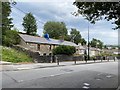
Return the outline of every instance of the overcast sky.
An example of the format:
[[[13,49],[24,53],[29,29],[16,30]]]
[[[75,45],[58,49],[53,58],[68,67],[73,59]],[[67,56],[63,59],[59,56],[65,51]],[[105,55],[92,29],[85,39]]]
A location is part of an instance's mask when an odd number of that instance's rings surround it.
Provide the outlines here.
[[[22,27],[23,17],[26,15],[24,14],[30,12],[33,14],[37,21],[38,28],[37,32],[41,37],[43,34],[43,29],[44,23],[46,23],[48,21],[59,21],[65,22],[65,23],[69,32],[71,28],[75,28],[80,31],[81,34],[83,38],[85,38],[87,40],[88,25],[88,21],[83,18],[85,17],[80,16],[76,17],[71,14],[72,13],[77,10],[76,6],[73,5],[74,0],[50,0],[52,1],[46,0],[19,0],[14,0],[17,1],[17,6],[16,4],[14,8],[12,5],[12,10],[11,17],[13,18],[13,22],[15,26],[19,31],[23,31],[23,25]],[[118,44],[118,32],[119,31],[111,29],[115,27],[115,25],[111,24],[112,23],[105,20],[101,20],[101,21],[96,22],[96,24],[90,24],[90,40],[92,40],[92,38],[95,38],[100,40],[104,42],[104,44],[109,44],[113,45]],[[22,10],[23,12],[19,11]],[[24,11],[25,13],[23,13]],[[21,10],[18,10],[19,9]]]

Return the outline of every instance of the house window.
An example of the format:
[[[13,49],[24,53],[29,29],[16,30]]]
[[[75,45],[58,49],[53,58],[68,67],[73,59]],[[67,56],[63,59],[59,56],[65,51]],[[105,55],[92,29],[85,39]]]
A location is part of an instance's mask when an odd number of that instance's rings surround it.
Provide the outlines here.
[[[40,44],[37,44],[37,50],[41,51],[40,50]]]
[[[51,50],[51,44],[49,47],[49,50]]]

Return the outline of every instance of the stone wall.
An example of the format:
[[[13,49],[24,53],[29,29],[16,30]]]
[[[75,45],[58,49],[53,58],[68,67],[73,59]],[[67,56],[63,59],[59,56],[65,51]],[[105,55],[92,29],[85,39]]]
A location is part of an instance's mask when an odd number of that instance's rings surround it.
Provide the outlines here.
[[[74,60],[79,61],[82,60],[80,61],[84,60],[84,57],[82,56],[74,56],[62,55],[57,55],[54,57],[57,57],[57,60],[61,61],[59,62],[66,61],[76,61]]]
[[[44,63],[57,62],[58,59],[60,61],[58,62],[69,61],[81,61],[85,60],[84,57],[85,56],[75,56],[61,55],[54,55],[56,56],[46,55],[40,56],[39,52],[34,52],[30,50],[23,48],[19,46],[13,46],[13,48],[18,49],[16,50],[22,51],[26,53],[32,58],[33,58],[33,61],[37,63]],[[114,60],[115,58],[116,57],[110,56],[105,57],[101,56],[96,56],[96,58],[94,59],[99,60]]]

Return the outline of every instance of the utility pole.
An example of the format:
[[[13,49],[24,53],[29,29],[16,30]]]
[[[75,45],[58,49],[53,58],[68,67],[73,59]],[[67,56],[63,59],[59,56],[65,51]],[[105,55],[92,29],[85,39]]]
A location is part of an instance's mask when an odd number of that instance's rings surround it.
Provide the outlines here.
[[[90,60],[89,53],[89,49],[90,51],[89,46],[90,46],[89,43],[89,20],[88,22],[88,60]]]

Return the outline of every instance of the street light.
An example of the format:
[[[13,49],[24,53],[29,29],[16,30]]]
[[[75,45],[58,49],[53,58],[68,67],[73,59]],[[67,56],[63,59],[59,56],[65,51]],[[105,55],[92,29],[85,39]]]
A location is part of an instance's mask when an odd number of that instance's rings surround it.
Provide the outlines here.
[[[89,54],[89,20],[88,23],[88,61],[90,59]]]

